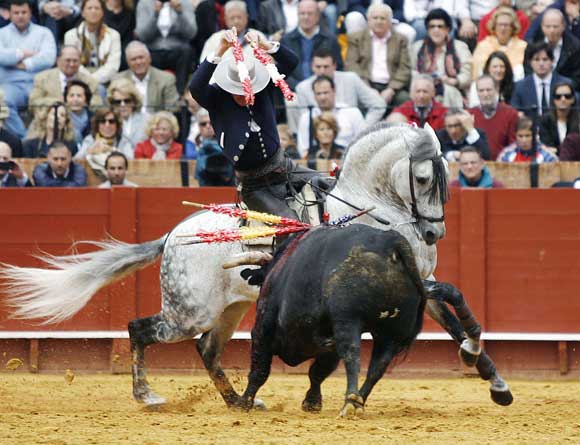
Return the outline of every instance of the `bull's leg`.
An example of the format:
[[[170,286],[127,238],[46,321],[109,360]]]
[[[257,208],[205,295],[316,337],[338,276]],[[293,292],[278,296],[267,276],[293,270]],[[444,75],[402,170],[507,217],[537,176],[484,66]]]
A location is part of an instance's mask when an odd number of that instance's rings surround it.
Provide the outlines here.
[[[481,328],[473,313],[467,304],[461,292],[453,285],[446,283],[431,281],[424,281],[425,286],[429,294],[430,299],[427,309],[430,315],[439,312],[437,306],[443,306],[442,302],[452,305],[463,330],[459,353],[460,357],[467,366],[475,366],[481,352],[480,342]],[[434,303],[433,299],[438,301]]]
[[[332,351],[321,354],[316,357],[309,370],[310,387],[306,394],[304,401],[302,403],[302,409],[307,412],[320,412],[322,408],[321,384],[337,367],[340,360],[336,352]]]
[[[209,375],[228,407],[234,406],[239,400],[239,396],[231,384],[221,366],[220,360],[224,349],[240,322],[252,303],[243,301],[245,302],[238,302],[228,306],[213,329],[203,334],[196,344],[200,356]]]
[[[340,358],[344,361],[347,377],[347,387],[345,403],[339,414],[341,417],[354,416],[362,416],[364,413],[364,401],[359,393],[358,386],[358,380],[360,369],[360,360],[361,328],[353,321],[345,321],[343,322],[335,322],[334,327],[334,331],[337,353]]]
[[[251,369],[248,378],[248,385],[244,393],[236,405],[246,411],[250,410],[254,405],[255,396],[257,392],[266,381],[270,373],[273,356],[273,345],[276,335],[276,313],[267,311],[266,303],[265,299],[258,300],[256,321],[252,333],[251,364]]]
[[[360,390],[360,394],[366,404],[367,399],[376,383],[381,379],[385,372],[394,355],[393,344],[390,342],[373,335],[373,348],[366,379]]]
[[[189,337],[182,332],[175,328],[170,327],[164,319],[162,314],[158,314],[153,316],[145,318],[133,320],[128,325],[132,358],[133,390],[133,394],[136,401],[144,403],[147,405],[160,405],[165,403],[165,399],[161,397],[151,390],[147,381],[144,358],[144,352],[146,347],[152,344],[162,342],[166,343],[179,341]]]
[[[481,351],[476,362],[476,368],[482,379],[491,382],[490,391],[492,400],[496,403],[505,406],[509,405],[513,402],[513,397],[507,383],[500,376],[491,358],[487,355],[485,351]],[[446,330],[458,344],[463,345],[466,339],[466,335],[460,322],[451,312],[447,306],[439,301],[429,299],[426,308],[428,314]],[[431,282],[425,282],[428,291]],[[442,288],[438,288],[440,292]]]

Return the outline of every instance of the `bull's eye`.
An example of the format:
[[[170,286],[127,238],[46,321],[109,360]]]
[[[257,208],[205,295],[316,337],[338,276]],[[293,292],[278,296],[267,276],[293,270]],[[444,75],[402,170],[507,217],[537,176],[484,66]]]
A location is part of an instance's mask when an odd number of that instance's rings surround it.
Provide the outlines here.
[[[417,177],[416,179],[418,184],[422,185],[426,185],[428,182],[428,178],[426,177]]]

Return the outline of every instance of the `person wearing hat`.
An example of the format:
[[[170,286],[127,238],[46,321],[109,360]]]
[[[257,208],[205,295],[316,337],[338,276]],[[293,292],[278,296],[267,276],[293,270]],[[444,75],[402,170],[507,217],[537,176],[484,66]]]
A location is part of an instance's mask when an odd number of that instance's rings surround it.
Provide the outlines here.
[[[413,44],[410,52],[412,72],[414,76],[421,73],[429,74],[434,78],[436,89],[436,100],[440,102],[447,107],[463,107],[462,91],[468,90],[471,82],[471,53],[466,43],[454,38],[450,34],[453,26],[451,16],[443,9],[438,8],[430,11],[425,20],[425,26],[427,30],[426,38]]]
[[[5,142],[9,146],[11,150],[12,156],[17,158],[22,157],[22,152],[23,152],[21,139],[5,128],[5,121],[9,115],[9,109],[4,100],[4,93],[2,89],[0,89],[0,142]]]
[[[248,71],[255,98],[253,106],[247,104],[235,60],[231,58],[222,60],[222,56],[236,41],[236,32],[234,28],[224,33],[215,53],[208,56],[199,66],[193,75],[190,86],[190,91],[193,97],[200,105],[208,110],[216,134],[216,138],[226,157],[233,163],[237,178],[241,184],[241,195],[243,200],[250,209],[297,219],[296,213],[287,206],[286,199],[289,193],[289,178],[294,188],[300,188],[306,180],[318,173],[294,165],[281,148],[275,120],[274,95],[274,85],[270,81],[268,70],[256,59],[246,57],[244,63]],[[255,33],[249,32],[245,37],[247,41],[271,54],[277,63],[277,68],[281,74],[287,75],[298,65],[298,58],[292,51],[276,42],[268,42]],[[209,84],[213,74],[216,84]]]

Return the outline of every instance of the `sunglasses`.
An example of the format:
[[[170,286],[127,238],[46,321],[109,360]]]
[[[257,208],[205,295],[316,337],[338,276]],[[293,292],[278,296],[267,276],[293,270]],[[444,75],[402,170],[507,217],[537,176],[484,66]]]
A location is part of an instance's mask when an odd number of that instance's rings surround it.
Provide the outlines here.
[[[573,94],[569,93],[564,93],[566,94],[554,94],[554,98],[557,100],[564,98],[569,100],[573,98],[574,97]]]
[[[101,124],[103,124],[107,123],[111,125],[116,124],[117,124],[117,121],[115,119],[111,118],[109,119],[103,119],[99,120],[100,125]]]
[[[111,104],[114,105],[123,105],[132,104],[134,100],[130,99],[119,99],[117,100],[111,100]]]
[[[205,126],[210,125],[210,121],[207,121],[203,122],[199,122],[199,126]]]

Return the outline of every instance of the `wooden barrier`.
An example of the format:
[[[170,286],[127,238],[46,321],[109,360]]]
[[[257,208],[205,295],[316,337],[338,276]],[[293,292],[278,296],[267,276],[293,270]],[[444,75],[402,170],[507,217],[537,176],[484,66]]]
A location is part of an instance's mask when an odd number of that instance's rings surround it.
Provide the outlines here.
[[[439,280],[452,282],[462,290],[490,338],[486,343],[500,363],[509,363],[513,370],[536,366],[547,369],[580,371],[580,324],[580,301],[577,297],[580,282],[580,209],[580,192],[570,189],[522,190],[475,190],[455,189],[446,209],[447,237],[439,243],[439,259],[436,275]],[[40,250],[58,255],[70,252],[71,243],[80,240],[98,240],[110,235],[126,242],[139,243],[158,238],[187,216],[192,210],[179,204],[183,199],[201,202],[233,202],[237,196],[234,188],[123,188],[105,189],[86,188],[82,189],[2,189],[0,245],[0,261],[23,266],[39,266],[39,261],[29,255]],[[98,293],[83,310],[71,320],[55,326],[39,326],[31,322],[10,319],[5,307],[0,307],[0,353],[7,352],[6,358],[23,350],[29,369],[58,369],[58,344],[80,351],[88,347],[85,340],[71,340],[86,332],[101,333],[89,344],[101,351],[99,357],[122,356],[126,361],[111,360],[104,368],[127,370],[126,324],[132,319],[151,315],[160,311],[159,268],[157,263]],[[444,337],[441,330],[432,320],[425,320],[426,344],[417,349],[445,366],[457,368],[454,345],[437,346],[432,342]],[[182,360],[183,349],[190,346],[154,346],[155,363],[162,367],[181,367],[171,360]],[[58,331],[69,332],[71,339],[61,343],[57,340],[39,339],[38,335]],[[526,363],[512,362],[520,345],[530,354]],[[254,311],[241,323],[240,330],[246,332],[252,327]],[[410,363],[414,366],[428,365],[414,354]],[[87,251],[91,247],[80,245],[78,251]]]
[[[127,178],[140,186],[147,187],[178,187],[182,186],[181,167],[181,161],[173,160],[158,161],[142,159],[130,160]],[[495,178],[499,180],[508,188],[530,188],[530,163],[513,163],[487,162],[486,164]],[[543,163],[539,165],[539,188],[549,188],[557,181],[570,181],[580,176],[580,162]],[[31,179],[34,167],[46,159],[24,159],[16,159]],[[102,182],[91,170],[85,161],[80,161],[88,173],[88,186],[96,186]],[[190,187],[197,187],[199,183],[192,177],[195,170],[196,161],[184,161],[187,165]],[[328,174],[332,169],[333,161],[318,160],[316,166],[317,170]],[[456,178],[459,170],[457,163],[450,163],[450,178]],[[298,163],[306,166],[306,161],[299,161]]]

